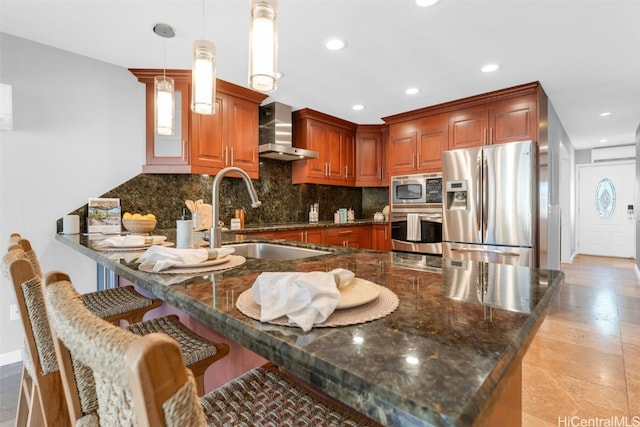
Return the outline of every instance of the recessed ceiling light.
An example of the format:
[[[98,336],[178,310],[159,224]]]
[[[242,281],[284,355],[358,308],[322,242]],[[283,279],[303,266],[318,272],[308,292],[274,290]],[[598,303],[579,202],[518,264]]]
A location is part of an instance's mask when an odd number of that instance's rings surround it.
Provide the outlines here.
[[[497,64],[491,63],[492,64],[488,64],[482,67],[481,71],[487,73],[493,72],[499,69],[501,67]]]
[[[355,111],[360,111],[365,109],[365,106],[361,104],[356,104],[352,106],[352,109]]]
[[[611,115],[611,113],[609,112],[603,112],[599,114],[601,115],[599,116],[603,117]]]
[[[604,143],[608,142],[608,139],[600,139],[599,143],[600,141],[600,143]]]
[[[440,1],[441,0],[416,0],[416,5],[420,7],[428,7],[434,5]]]
[[[420,92],[420,90],[419,88],[411,87],[412,88],[408,88],[405,90],[405,94],[410,95],[414,95]]]
[[[338,38],[331,38],[333,39],[328,39],[325,43],[325,47],[330,50],[340,50],[346,47],[347,45],[346,41],[343,40]]]

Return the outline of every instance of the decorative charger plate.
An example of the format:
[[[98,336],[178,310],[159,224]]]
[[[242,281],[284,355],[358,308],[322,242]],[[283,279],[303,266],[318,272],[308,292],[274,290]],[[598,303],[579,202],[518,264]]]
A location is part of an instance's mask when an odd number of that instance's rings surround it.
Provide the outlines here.
[[[154,245],[160,246],[171,247],[175,245],[173,242],[166,242],[153,244],[152,243],[143,245],[132,245],[104,246],[94,246],[93,249],[101,251],[113,251],[117,252],[128,251],[138,251],[145,250],[150,247]]]
[[[138,270],[149,273],[168,274],[194,274],[229,269],[243,264],[247,261],[243,256],[235,255],[229,255],[216,260],[210,260],[197,264],[190,264],[190,267],[185,266],[173,267],[163,270],[157,272],[153,271],[154,264],[144,265],[139,265]]]
[[[364,323],[382,318],[395,311],[399,304],[399,300],[396,294],[388,288],[373,284],[379,287],[380,293],[376,298],[367,303],[363,303],[359,305],[346,309],[336,310],[329,316],[325,322],[318,324],[314,324],[313,328],[322,327],[335,327],[359,324]],[[236,308],[245,315],[253,319],[260,321],[261,309],[253,297],[250,288],[241,293],[236,302]],[[286,316],[281,317],[267,322],[266,323],[284,326],[297,327],[297,325],[289,322]]]

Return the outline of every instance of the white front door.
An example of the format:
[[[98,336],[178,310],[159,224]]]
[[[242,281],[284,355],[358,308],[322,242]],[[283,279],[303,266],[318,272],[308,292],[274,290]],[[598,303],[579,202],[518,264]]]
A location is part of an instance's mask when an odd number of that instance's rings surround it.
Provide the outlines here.
[[[584,254],[631,258],[635,258],[635,228],[634,213],[629,211],[636,208],[634,204],[635,186],[635,162],[616,162],[614,163],[582,165],[578,165],[579,197],[578,205],[579,233],[578,252]]]

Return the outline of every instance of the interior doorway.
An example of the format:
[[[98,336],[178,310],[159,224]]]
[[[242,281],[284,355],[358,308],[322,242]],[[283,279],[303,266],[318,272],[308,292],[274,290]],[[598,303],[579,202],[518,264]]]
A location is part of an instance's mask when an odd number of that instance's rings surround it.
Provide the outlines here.
[[[582,165],[578,165],[578,252],[582,254],[630,258],[635,258],[635,223],[634,219],[635,171],[635,163],[631,161],[624,161]]]

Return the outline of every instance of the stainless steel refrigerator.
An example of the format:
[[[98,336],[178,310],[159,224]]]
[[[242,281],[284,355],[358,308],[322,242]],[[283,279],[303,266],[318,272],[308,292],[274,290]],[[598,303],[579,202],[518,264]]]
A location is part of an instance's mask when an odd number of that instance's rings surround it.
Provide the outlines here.
[[[537,180],[536,169],[537,161],[536,144],[531,140],[472,148],[447,151],[443,153],[443,186],[446,194],[443,198],[443,258],[471,260],[529,266],[537,266],[537,227]]]

